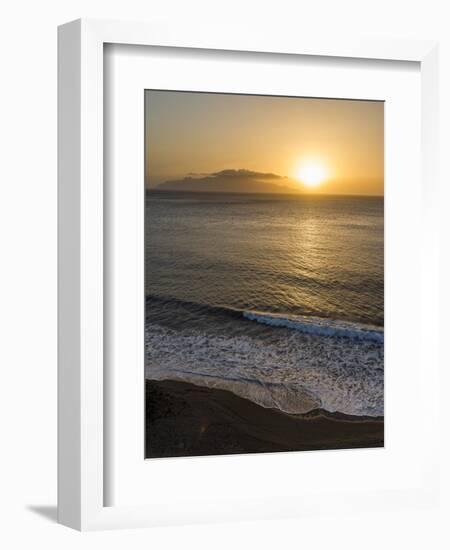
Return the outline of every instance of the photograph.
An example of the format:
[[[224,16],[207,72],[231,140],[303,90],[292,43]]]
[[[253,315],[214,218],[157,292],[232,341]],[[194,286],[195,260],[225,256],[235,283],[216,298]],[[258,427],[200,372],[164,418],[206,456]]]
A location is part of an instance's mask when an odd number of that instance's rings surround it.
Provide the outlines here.
[[[145,455],[147,459],[217,455],[372,448],[384,447],[384,101],[157,90],[144,90],[145,227]]]

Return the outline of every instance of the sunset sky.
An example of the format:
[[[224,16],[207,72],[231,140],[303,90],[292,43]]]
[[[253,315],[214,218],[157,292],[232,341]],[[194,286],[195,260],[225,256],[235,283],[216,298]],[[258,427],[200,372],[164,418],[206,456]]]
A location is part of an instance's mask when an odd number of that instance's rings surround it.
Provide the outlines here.
[[[146,167],[146,186],[152,188],[169,180],[177,180],[178,187],[195,179],[209,186],[224,176],[243,178],[250,177],[256,182],[274,182],[281,185],[283,190],[291,192],[342,194],[384,195],[384,102],[279,97],[159,91],[147,91],[145,95]]]

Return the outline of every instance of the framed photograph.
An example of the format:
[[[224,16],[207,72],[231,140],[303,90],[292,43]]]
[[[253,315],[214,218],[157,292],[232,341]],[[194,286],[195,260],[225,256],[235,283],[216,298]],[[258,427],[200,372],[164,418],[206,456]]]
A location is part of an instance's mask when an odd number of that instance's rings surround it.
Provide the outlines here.
[[[145,298],[146,458],[384,447],[384,101],[145,90]]]
[[[233,35],[219,28],[204,35],[181,29],[178,33],[150,24],[79,20],[59,28],[59,522],[80,530],[291,516],[365,507],[369,510],[434,505],[439,482],[437,470],[437,247],[435,238],[437,129],[437,44],[428,41],[316,41],[281,36]]]

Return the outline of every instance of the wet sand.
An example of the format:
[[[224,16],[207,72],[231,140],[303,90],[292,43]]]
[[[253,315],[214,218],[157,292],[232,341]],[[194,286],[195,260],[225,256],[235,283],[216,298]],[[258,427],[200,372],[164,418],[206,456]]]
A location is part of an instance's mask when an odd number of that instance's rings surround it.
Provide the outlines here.
[[[303,415],[290,415],[274,409],[268,409],[223,390],[202,387],[180,381],[146,381],[146,458],[232,454],[241,453],[270,452],[384,447],[384,418],[350,417],[319,410]]]

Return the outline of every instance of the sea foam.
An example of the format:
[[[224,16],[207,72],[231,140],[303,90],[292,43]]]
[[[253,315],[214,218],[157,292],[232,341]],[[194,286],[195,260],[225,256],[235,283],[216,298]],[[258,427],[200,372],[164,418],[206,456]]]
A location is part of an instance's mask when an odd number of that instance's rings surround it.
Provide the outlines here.
[[[152,323],[146,323],[146,378],[159,380],[168,379],[185,381],[200,385],[227,390],[265,407],[275,408],[291,414],[302,414],[318,408],[350,415],[365,416],[382,416],[384,411],[383,392],[384,381],[383,346],[378,340],[345,337],[309,331],[282,329],[269,343],[263,339],[241,336],[211,335],[204,331],[188,330],[175,330]]]

